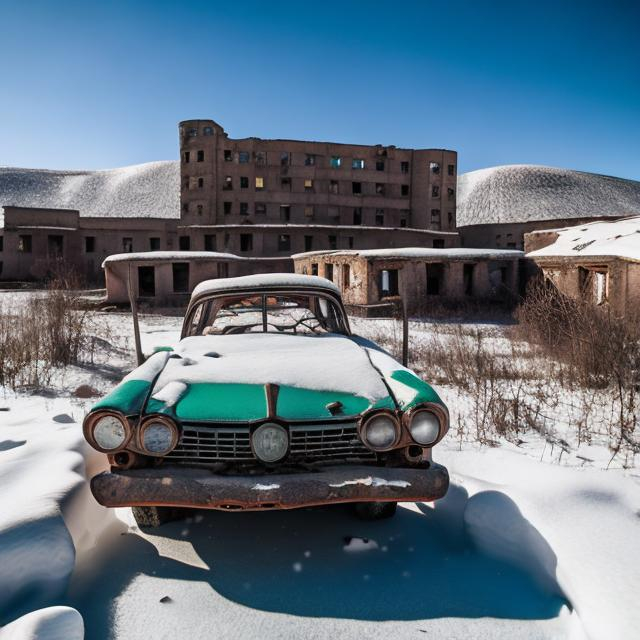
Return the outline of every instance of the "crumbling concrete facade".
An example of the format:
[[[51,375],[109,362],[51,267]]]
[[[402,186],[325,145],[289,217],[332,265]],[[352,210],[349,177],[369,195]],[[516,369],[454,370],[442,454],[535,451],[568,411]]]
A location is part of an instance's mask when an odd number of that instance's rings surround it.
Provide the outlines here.
[[[634,240],[640,232],[640,217],[613,222],[546,230],[525,234],[525,247],[527,257],[560,292],[572,298],[586,301],[596,305],[607,305],[617,317],[640,317],[640,240]],[[574,242],[571,251],[566,250],[566,237]],[[602,238],[597,238],[598,226],[603,228]],[[605,241],[607,245],[604,251],[598,241]],[[634,248],[629,253],[628,248],[633,244]],[[591,232],[592,236],[580,237]],[[561,242],[564,234],[565,242]]]
[[[69,273],[73,272],[90,283],[103,283],[102,261],[111,254],[137,250],[172,249],[177,240],[176,224],[169,219],[133,218],[81,217],[78,210],[33,208],[6,206],[4,210],[4,228],[0,230],[0,279],[18,281],[39,280],[60,269]]]
[[[400,250],[315,252],[293,255],[295,272],[321,276],[333,281],[341,288],[343,300],[354,312],[366,315],[377,315],[380,306],[401,299],[406,301],[409,314],[428,311],[429,307],[446,301],[475,300],[491,301],[517,295],[521,287],[521,262],[524,256],[522,251],[462,249],[441,250],[410,248]]]
[[[122,254],[111,256],[104,261],[103,265],[105,276],[107,295],[106,301],[115,304],[127,304],[129,300],[129,286],[134,297],[142,303],[149,303],[155,306],[180,306],[186,304],[195,286],[204,280],[240,276],[258,273],[285,272],[293,271],[290,258],[244,258],[224,253],[188,251],[161,252]]]
[[[412,245],[441,248],[459,246],[456,228],[456,201],[457,155],[454,151],[438,149],[413,150],[381,145],[372,146],[292,140],[232,139],[214,120],[188,120],[180,123],[181,233],[196,248],[204,248],[205,237],[215,238],[217,249],[258,256],[281,256],[309,250],[374,248]]]

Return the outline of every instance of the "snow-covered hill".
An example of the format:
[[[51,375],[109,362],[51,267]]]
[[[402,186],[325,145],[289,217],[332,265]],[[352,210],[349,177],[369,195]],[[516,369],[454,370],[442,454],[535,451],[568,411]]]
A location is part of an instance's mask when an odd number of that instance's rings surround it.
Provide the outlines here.
[[[517,223],[521,222],[602,217],[620,217],[640,214],[640,182],[596,174],[536,165],[506,165],[477,170],[460,175],[458,181],[457,222],[459,227],[482,224]]]
[[[180,198],[179,161],[160,161],[101,171],[59,171],[53,170],[0,167],[0,207],[11,206],[78,209],[82,217],[125,217],[180,218]]]

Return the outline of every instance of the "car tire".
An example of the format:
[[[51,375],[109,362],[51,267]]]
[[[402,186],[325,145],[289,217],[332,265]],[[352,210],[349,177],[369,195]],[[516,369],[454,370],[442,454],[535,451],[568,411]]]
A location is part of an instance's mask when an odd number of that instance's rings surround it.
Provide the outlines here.
[[[357,517],[363,520],[380,520],[390,518],[394,516],[397,509],[397,502],[364,502],[355,504],[355,513]]]
[[[139,528],[151,528],[158,527],[165,523],[175,519],[174,512],[175,510],[169,507],[135,506],[132,509],[133,516]]]

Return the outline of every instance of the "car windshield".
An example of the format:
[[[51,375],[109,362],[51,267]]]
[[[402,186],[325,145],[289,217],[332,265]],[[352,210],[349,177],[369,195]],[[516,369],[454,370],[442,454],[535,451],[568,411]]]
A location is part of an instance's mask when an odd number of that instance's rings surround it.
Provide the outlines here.
[[[196,306],[189,318],[186,334],[190,336],[201,335],[218,335],[263,332],[302,334],[347,333],[340,308],[328,297],[312,293],[263,293],[259,294],[225,295],[206,299]]]

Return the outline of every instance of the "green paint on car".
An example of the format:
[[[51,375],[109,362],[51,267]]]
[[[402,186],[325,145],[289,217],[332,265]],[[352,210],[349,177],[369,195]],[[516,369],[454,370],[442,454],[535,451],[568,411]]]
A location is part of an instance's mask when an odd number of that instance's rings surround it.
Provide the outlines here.
[[[286,420],[313,420],[333,417],[327,406],[334,402],[341,402],[341,412],[334,417],[356,416],[370,408],[371,402],[364,397],[343,392],[313,390],[288,386],[282,386],[279,390],[277,404],[277,410],[278,416]]]
[[[180,420],[236,422],[251,421],[261,419],[267,416],[267,404],[264,386],[251,384],[225,383],[198,383],[190,385],[174,407],[176,417]]]
[[[106,396],[95,404],[92,410],[101,409],[110,409],[117,410],[126,415],[139,413],[141,410],[151,385],[150,381],[142,380],[127,380],[117,386]]]

